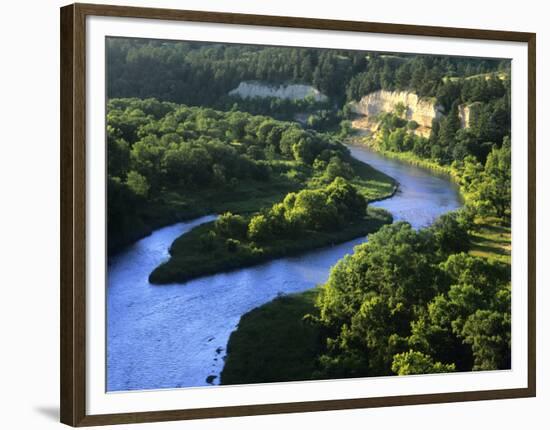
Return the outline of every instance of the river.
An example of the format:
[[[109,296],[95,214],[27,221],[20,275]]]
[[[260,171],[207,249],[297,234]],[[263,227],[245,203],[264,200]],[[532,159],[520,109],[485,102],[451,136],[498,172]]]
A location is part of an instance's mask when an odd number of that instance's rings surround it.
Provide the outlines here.
[[[274,260],[261,265],[197,279],[185,283],[158,286],[149,284],[148,277],[151,271],[169,257],[168,249],[174,239],[202,223],[213,220],[216,216],[206,216],[194,220],[162,228],[110,259],[108,269],[107,310],[107,391],[119,391],[204,386],[217,383],[224,363],[225,350],[230,335],[235,329],[242,315],[282,294],[297,293],[311,288],[327,279],[330,267],[345,255],[352,252],[354,246],[367,240],[359,238],[339,245],[310,252],[299,256]],[[391,211],[395,221],[404,220],[416,228],[427,226],[440,215],[462,206],[458,188],[449,180],[424,169],[382,156],[364,147],[350,147],[353,156],[399,181],[399,188],[394,197],[371,204]]]

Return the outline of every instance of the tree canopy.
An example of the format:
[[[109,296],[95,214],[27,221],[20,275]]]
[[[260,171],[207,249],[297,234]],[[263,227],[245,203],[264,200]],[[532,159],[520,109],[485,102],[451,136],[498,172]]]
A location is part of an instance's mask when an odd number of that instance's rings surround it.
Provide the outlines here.
[[[345,257],[334,266],[327,282],[323,285],[318,301],[319,321],[327,333],[325,349],[319,360],[321,377],[343,377],[446,372],[458,370],[483,369],[505,369],[510,367],[510,293],[508,267],[502,264],[466,254],[468,241],[464,241],[462,250],[449,245],[449,237],[465,238],[467,227],[458,213],[452,213],[444,216],[430,228],[416,231],[408,224],[403,222],[383,227],[379,232],[370,235],[367,243],[357,246],[353,254]]]

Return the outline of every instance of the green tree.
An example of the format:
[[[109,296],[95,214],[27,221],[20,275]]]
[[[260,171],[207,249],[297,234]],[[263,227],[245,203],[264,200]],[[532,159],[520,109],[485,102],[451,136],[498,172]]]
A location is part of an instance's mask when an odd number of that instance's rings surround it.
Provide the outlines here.
[[[489,310],[478,310],[468,317],[461,332],[464,342],[471,345],[474,358],[474,365],[473,370],[482,370],[509,369],[511,365],[511,321],[509,312],[500,312]]]
[[[252,217],[248,225],[247,235],[250,240],[258,242],[264,242],[272,237],[271,232],[271,227],[268,219],[264,214],[260,214]]]
[[[107,149],[108,151],[107,157],[108,171],[111,176],[124,178],[126,175],[129,168],[130,156],[130,145],[124,139],[116,137],[112,127],[108,127]]]
[[[430,228],[434,236],[436,247],[445,255],[468,251],[470,247],[470,239],[467,228],[460,218],[458,212],[451,212],[441,216],[434,222]]]
[[[508,139],[500,149],[494,148],[489,155],[486,162],[483,180],[479,183],[479,199],[485,202],[485,208],[488,213],[493,212],[498,218],[503,218],[510,214],[511,196],[511,149]]]
[[[394,107],[394,111],[397,116],[399,117],[403,117],[407,111],[408,108],[407,107],[404,103],[400,102],[398,102]]]
[[[440,362],[436,362],[429,356],[420,352],[410,350],[410,351],[398,354],[393,357],[392,367],[392,371],[398,375],[432,374],[437,373],[447,373],[455,371],[455,364],[444,364]]]
[[[338,177],[346,179],[352,179],[355,175],[353,169],[350,164],[342,161],[340,157],[335,156],[330,158],[330,160],[326,166],[325,171],[323,177],[328,182],[332,182]]]
[[[128,172],[127,177],[126,183],[131,191],[137,195],[143,197],[147,197],[149,192],[149,185],[147,180],[144,176],[137,172],[132,170],[132,171]]]
[[[227,212],[219,216],[219,217],[215,222],[215,227],[216,231],[220,236],[228,238],[239,239],[245,238],[247,233],[248,228],[248,224],[246,220],[242,215],[238,215]]]
[[[456,134],[461,126],[458,111],[458,101],[455,101],[452,106],[447,116],[442,120],[438,136],[438,143],[442,150],[440,157],[439,157],[444,164],[450,164],[452,160],[452,153],[454,149]]]
[[[330,206],[335,206],[339,218],[343,221],[348,221],[363,217],[366,215],[367,204],[365,198],[359,194],[356,188],[344,179],[341,177],[337,177],[331,184],[326,187],[327,199],[327,204]]]
[[[334,220],[337,216],[337,210],[334,204],[327,204],[326,196],[324,192],[315,190],[304,190],[297,194],[291,211],[286,211],[285,216],[290,223],[301,229],[310,228],[314,230],[323,230],[329,228]]]
[[[356,247],[354,253],[339,261],[332,269],[328,280],[323,287],[317,303],[320,313],[320,320],[330,334],[327,345],[331,345],[324,360],[334,373],[336,364],[341,356],[367,356],[365,363],[371,375],[390,374],[393,356],[407,348],[407,337],[410,333],[410,321],[416,319],[416,314],[437,294],[439,271],[435,258],[431,256],[432,242],[430,233],[414,231],[408,223],[394,223],[369,236],[369,242]]]

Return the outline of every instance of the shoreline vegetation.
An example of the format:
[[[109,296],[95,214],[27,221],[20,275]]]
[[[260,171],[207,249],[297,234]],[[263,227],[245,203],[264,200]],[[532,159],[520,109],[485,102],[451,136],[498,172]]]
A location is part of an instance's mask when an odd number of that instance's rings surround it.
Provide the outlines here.
[[[176,239],[170,248],[170,259],[159,266],[150,274],[149,281],[154,284],[163,284],[187,281],[194,278],[251,266],[281,257],[292,256],[312,250],[345,242],[371,233],[392,222],[392,216],[385,210],[368,206],[367,194],[373,200],[391,197],[397,190],[396,182],[362,162],[354,162],[349,164],[357,175],[348,181],[339,176],[328,184],[316,183],[315,187],[289,193],[281,201],[252,214],[244,215],[227,212],[221,215],[216,221],[199,226]],[[370,184],[373,178],[389,178],[381,186],[379,182],[376,192]]]
[[[221,385],[228,385],[254,383],[285,382],[311,380],[316,368],[316,359],[322,348],[323,336],[318,326],[304,319],[304,315],[316,315],[316,302],[321,289],[315,288],[298,294],[284,295],[252,310],[241,317],[238,330],[232,333],[227,348],[227,356],[220,378]]]
[[[495,216],[482,216],[478,215],[473,217],[474,226],[470,232],[471,248],[470,253],[473,255],[488,258],[494,258],[510,265],[511,261],[511,227],[508,219],[504,221]],[[458,186],[461,197],[466,205],[475,197],[471,196],[464,185],[461,172],[455,167],[451,165],[442,165],[432,159],[425,159],[421,158],[410,151],[404,152],[398,152],[380,149],[373,140],[363,137],[349,137],[346,142],[349,146],[366,146],[370,149],[379,153],[386,157],[395,159],[414,166],[423,168],[444,176],[448,178]]]
[[[350,136],[345,141],[347,145],[351,146],[366,147],[388,158],[398,160],[413,166],[422,168],[443,176],[452,180],[456,185],[460,187],[460,183],[459,178],[455,171],[449,166],[443,166],[439,164],[434,160],[420,158],[410,151],[404,152],[397,152],[381,149],[371,140],[363,136]],[[460,197],[464,198],[463,194],[461,189]]]
[[[150,99],[126,99],[110,99],[108,105],[108,152],[109,166],[108,189],[108,244],[110,256],[161,226],[213,213],[230,212],[245,215],[255,213],[281,200],[291,192],[322,187],[339,176],[349,181],[369,201],[390,196],[396,189],[393,179],[352,158],[347,149],[333,136],[303,128],[299,124],[237,111],[221,112],[209,108],[193,107]]]
[[[302,232],[299,238],[290,238],[274,239],[260,248],[253,242],[244,241],[237,243],[229,241],[217,248],[204,247],[203,238],[215,229],[215,222],[206,223],[195,228],[177,239],[170,248],[171,259],[157,267],[150,275],[149,281],[154,284],[182,283],[200,277],[249,267],[279,258],[294,256],[310,251],[315,250],[349,241],[376,231],[384,225],[392,222],[392,217],[387,211],[377,208],[369,208],[365,217],[358,221],[347,225],[336,231],[321,231],[309,230]],[[235,244],[233,250],[230,244]]]
[[[402,374],[433,373],[463,371],[474,369],[508,368],[510,364],[507,360],[499,362],[487,360],[480,351],[481,345],[468,346],[473,343],[473,333],[469,336],[465,333],[461,335],[467,344],[465,351],[454,350],[458,357],[459,366],[434,361],[429,355],[412,349],[422,336],[425,343],[430,337],[420,333],[427,322],[422,323],[417,333],[413,333],[409,351],[394,356],[390,372],[370,369],[368,364],[361,369],[342,371],[347,365],[342,361],[342,351],[333,354],[338,358],[331,357],[330,349],[339,347],[330,342],[345,340],[331,339],[331,330],[322,322],[328,282],[305,292],[282,296],[254,309],[241,317],[236,330],[232,333],[228,342],[226,362],[220,377],[220,384],[225,385],[282,381],[295,381]],[[482,276],[483,271],[492,271],[500,278],[501,294],[509,297],[509,283],[511,266],[511,227],[496,216],[477,216],[470,213],[465,249],[455,258],[461,261],[462,269],[475,263],[474,259],[465,264],[468,255],[474,258],[478,257],[487,262],[486,267],[476,276]],[[434,160],[421,158],[411,152],[398,152],[379,149],[373,140],[351,137],[346,140],[349,145],[366,146],[388,157],[444,175],[456,184],[466,205],[476,198],[470,194],[455,166],[443,166]],[[478,310],[468,317],[472,321],[470,325],[463,324],[463,332],[472,331],[475,323],[480,324],[482,318],[493,318],[490,324],[507,326],[509,322],[509,302],[505,301],[491,306],[505,311],[501,316],[496,312]],[[493,341],[498,344],[499,353],[507,357],[506,346],[510,340],[494,337]],[[287,378],[285,369],[292,369],[292,379]],[[269,339],[263,337],[269,330]]]
[[[233,384],[500,369],[510,369],[511,339],[510,237],[511,197],[511,64],[509,60],[321,49],[109,38],[107,44],[108,250],[110,254],[162,225],[211,213],[221,214],[215,222],[200,226],[173,242],[170,260],[151,273],[151,282],[167,283],[233,268],[371,233],[368,240],[332,267],[327,282],[301,294],[280,297],[242,316],[238,329],[231,334],[221,384]],[[440,216],[430,227],[415,230],[406,222],[392,223],[388,214],[367,206],[371,202],[394,194],[397,184],[391,178],[352,158],[342,141],[352,135],[357,113],[353,106],[378,90],[406,92],[436,104],[438,114],[417,121],[403,102],[363,111],[380,113],[368,119],[369,145],[389,156],[450,176],[458,185],[465,200],[463,209]],[[281,99],[274,97],[240,98],[229,93],[243,82],[306,84],[328,97],[325,101]]]

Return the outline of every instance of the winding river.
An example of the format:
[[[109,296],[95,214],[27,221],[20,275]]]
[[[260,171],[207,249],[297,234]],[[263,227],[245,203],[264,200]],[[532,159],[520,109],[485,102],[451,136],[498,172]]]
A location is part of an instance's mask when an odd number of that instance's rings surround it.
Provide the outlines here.
[[[213,220],[216,216],[207,216],[159,229],[111,259],[108,266],[107,319],[107,391],[116,391],[173,388],[217,384],[224,363],[225,349],[230,335],[235,329],[242,315],[282,294],[296,293],[309,289],[326,280],[331,266],[345,255],[352,252],[354,246],[367,240],[359,238],[339,245],[310,252],[300,256],[275,260],[258,266],[201,278],[181,284],[155,286],[148,283],[148,275],[160,263],[169,257],[168,249],[173,240],[199,224]],[[371,204],[391,211],[395,221],[404,220],[416,228],[427,226],[438,216],[462,205],[457,187],[446,178],[435,176],[432,172],[384,157],[364,147],[350,147],[353,156],[396,179],[400,185],[398,191],[392,198]]]

